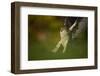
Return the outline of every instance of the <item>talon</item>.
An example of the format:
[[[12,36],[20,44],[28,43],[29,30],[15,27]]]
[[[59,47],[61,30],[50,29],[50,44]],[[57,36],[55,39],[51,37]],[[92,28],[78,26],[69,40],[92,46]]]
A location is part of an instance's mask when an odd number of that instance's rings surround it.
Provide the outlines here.
[[[55,53],[56,53],[58,49],[56,48],[51,51]]]
[[[64,54],[66,50],[63,50],[63,52]]]

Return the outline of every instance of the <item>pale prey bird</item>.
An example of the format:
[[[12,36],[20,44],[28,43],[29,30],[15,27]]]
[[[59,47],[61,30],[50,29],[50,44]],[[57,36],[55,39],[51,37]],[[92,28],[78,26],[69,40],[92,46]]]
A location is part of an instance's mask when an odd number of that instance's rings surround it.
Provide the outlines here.
[[[78,19],[76,19],[74,23],[67,29],[66,28],[66,19],[65,17],[64,23],[64,27],[61,27],[60,32],[60,40],[52,51],[52,52],[56,53],[62,44],[63,48],[62,52],[64,53],[66,50],[67,45],[70,37],[69,36],[70,32],[74,31],[73,30],[77,25],[77,23]]]

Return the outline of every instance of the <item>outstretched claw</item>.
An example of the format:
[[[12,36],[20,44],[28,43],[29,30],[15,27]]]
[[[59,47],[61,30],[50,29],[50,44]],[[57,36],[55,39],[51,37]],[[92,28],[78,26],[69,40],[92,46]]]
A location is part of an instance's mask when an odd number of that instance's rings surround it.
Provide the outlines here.
[[[65,53],[66,50],[65,49],[61,52],[64,53]]]
[[[58,48],[55,48],[51,51],[54,53],[56,53],[58,50]]]

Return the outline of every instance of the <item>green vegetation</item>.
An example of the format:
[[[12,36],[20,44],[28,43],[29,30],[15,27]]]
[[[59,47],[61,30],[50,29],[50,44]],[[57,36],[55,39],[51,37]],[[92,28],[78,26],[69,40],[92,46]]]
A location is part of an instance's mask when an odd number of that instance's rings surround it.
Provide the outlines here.
[[[63,47],[62,46],[60,47],[58,52],[54,53],[51,50],[55,47],[57,43],[60,39],[59,33],[61,25],[62,27],[63,25],[63,17],[49,16],[43,16],[29,15],[28,18],[28,59],[31,60],[43,60],[58,59],[73,59],[86,58],[88,57],[87,44],[87,33],[86,31],[81,33],[78,38],[71,40],[70,40],[66,49],[66,51],[67,52],[63,53],[62,52]]]

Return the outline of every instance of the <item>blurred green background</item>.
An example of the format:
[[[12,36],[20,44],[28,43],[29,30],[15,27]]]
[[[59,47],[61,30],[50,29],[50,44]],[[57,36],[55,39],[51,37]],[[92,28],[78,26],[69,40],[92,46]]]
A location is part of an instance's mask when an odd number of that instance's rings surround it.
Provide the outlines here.
[[[60,39],[60,32],[59,32],[61,27],[64,26],[64,22],[63,22],[64,17],[56,16],[50,16],[34,15],[28,15],[28,60],[43,60],[58,59],[73,59],[86,58],[88,57],[88,53],[87,46],[88,45],[87,40],[87,27],[85,31],[81,32],[78,36],[79,37],[72,40],[70,40],[66,49],[66,52],[64,53],[62,53],[63,46],[62,48],[62,45],[56,53],[54,53],[50,50],[53,50]]]

